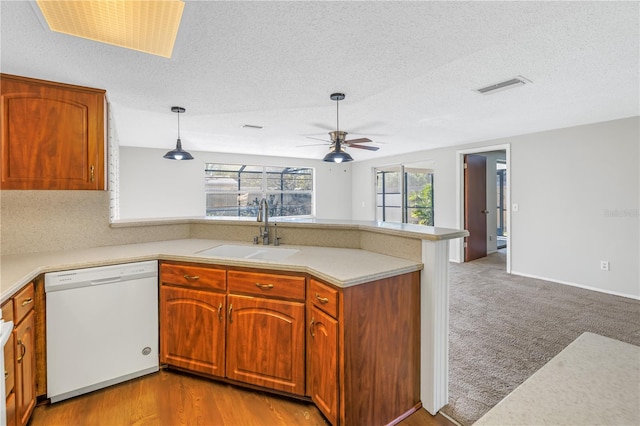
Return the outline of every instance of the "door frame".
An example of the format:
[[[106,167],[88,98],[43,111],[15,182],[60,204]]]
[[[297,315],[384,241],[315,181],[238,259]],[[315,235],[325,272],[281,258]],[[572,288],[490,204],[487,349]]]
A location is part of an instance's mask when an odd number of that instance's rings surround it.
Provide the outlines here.
[[[506,272],[510,274],[511,270],[512,241],[511,237],[513,233],[513,226],[511,218],[511,171],[510,144],[502,144],[498,145],[494,145],[478,147],[461,150],[456,150],[456,221],[458,229],[464,229],[464,156],[467,154],[479,154],[494,151],[504,150],[506,154],[507,178],[507,191],[506,195],[508,208],[507,213],[508,232],[507,239],[507,251]],[[452,261],[459,263],[464,263],[464,239],[456,239],[450,241],[451,249]]]

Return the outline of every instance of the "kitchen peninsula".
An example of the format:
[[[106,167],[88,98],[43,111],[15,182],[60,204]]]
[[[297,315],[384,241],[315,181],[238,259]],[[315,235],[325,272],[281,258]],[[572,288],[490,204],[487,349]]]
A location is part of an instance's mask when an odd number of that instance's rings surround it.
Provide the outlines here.
[[[412,226],[358,222],[308,221],[279,221],[277,226],[284,247],[300,251],[282,261],[271,261],[208,257],[197,253],[230,242],[249,245],[257,229],[255,221],[225,221],[201,219],[169,219],[152,221],[121,222],[110,225],[114,230],[146,228],[147,232],[160,235],[164,227],[178,224],[189,228],[187,238],[130,244],[120,244],[82,249],[3,256],[1,279],[2,301],[6,300],[30,280],[45,272],[154,259],[164,261],[222,265],[230,267],[244,267],[309,274],[327,283],[343,289],[377,280],[420,271],[420,365],[420,399],[427,410],[435,414],[447,401],[447,300],[448,240],[465,236],[465,231]]]

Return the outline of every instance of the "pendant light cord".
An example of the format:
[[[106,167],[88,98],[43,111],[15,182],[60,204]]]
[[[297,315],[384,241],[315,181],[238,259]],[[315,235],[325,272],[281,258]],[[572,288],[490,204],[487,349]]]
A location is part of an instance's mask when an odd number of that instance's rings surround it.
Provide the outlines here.
[[[336,100],[336,131],[339,132],[339,100]]]
[[[180,117],[179,119],[180,114],[180,110],[177,111],[178,117],[178,139],[180,139]]]

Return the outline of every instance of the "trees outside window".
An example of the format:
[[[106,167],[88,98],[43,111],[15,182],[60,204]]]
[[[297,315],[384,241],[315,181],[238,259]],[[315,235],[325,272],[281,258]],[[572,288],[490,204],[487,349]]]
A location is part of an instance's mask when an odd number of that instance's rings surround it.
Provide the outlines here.
[[[434,176],[433,171],[428,169],[406,168],[402,166],[393,166],[391,167],[379,168],[375,170],[376,176],[376,220],[381,221],[404,223],[411,223],[430,226],[434,225],[434,217],[433,182]]]

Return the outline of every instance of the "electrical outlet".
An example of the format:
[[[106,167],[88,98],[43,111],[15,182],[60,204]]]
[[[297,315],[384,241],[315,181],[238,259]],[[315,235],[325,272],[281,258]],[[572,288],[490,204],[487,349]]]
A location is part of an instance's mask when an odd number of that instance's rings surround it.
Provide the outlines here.
[[[603,259],[600,263],[600,269],[603,271],[609,271],[610,268],[609,261],[604,261]]]

